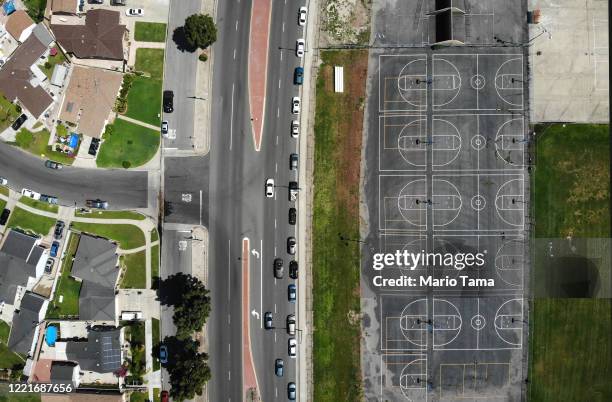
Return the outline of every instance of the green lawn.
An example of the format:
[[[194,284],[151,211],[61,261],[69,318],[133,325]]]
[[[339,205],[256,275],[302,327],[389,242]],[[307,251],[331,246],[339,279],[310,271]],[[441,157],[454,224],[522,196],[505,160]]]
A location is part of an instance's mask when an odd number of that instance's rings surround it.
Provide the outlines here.
[[[47,77],[49,79],[51,79],[53,73],[54,67],[58,64],[64,63],[67,59],[59,48],[57,48],[57,54],[54,56],[49,56],[46,62],[49,63],[48,67],[45,66],[45,63],[39,65],[39,67]]]
[[[0,96],[0,132],[5,130],[7,128],[18,118],[21,112],[19,112],[16,105],[12,103],[7,99],[3,96]]]
[[[158,131],[149,129],[117,118],[112,125],[108,125],[104,134],[104,141],[101,146],[96,162],[98,167],[111,168],[122,168],[136,167],[142,165],[150,160],[156,153],[159,147],[160,141],[160,134]]]
[[[152,78],[162,80],[163,76],[164,49],[141,48],[136,49],[136,55],[135,70],[147,73]]]
[[[36,22],[41,22],[43,19],[47,0],[24,0],[23,2],[27,9],[28,15]]]
[[[53,205],[46,202],[38,201],[28,197],[23,196],[19,198],[19,202],[31,207],[34,208],[44,211],[55,213],[57,213],[59,209],[58,205]]]
[[[9,188],[4,186],[0,186],[0,194],[4,195],[8,197],[9,195]]]
[[[129,288],[142,289],[146,288],[146,259],[145,250],[136,253],[124,255],[120,257],[121,265],[126,270],[121,282],[121,288],[127,289]]]
[[[15,145],[35,155],[44,159],[50,159],[67,165],[71,165],[75,159],[63,153],[52,150],[50,146],[48,145],[50,133],[46,128],[36,132],[32,132],[24,128],[23,128],[17,133],[16,138]]]
[[[367,51],[325,51],[321,55],[324,62],[317,81],[315,128],[315,161],[314,186],[317,190],[314,195],[313,244],[313,300],[314,322],[314,400],[335,402],[360,400],[362,396],[360,365],[360,292],[359,271],[360,263],[359,242],[350,242],[346,245],[338,240],[338,233],[350,238],[359,238],[359,169],[362,110],[359,106],[364,96],[367,66]],[[333,65],[351,66],[350,75],[346,81],[345,94],[335,94],[329,84],[333,78]]]
[[[7,344],[9,336],[10,330],[9,324],[5,322],[0,320],[0,369],[11,368],[15,365],[21,365],[26,362],[18,355],[8,349]],[[1,396],[0,401],[2,401]]]
[[[0,320],[0,342],[6,344],[8,341],[10,330],[10,328],[9,324],[2,320]]]
[[[154,242],[159,240],[159,235],[157,229],[153,229],[151,232],[151,242]]]
[[[10,216],[7,227],[12,228],[19,228],[27,232],[31,232],[43,236],[47,235],[55,224],[56,220],[52,218],[44,217],[39,215],[33,214],[18,207],[15,207]]]
[[[152,333],[153,365],[153,371],[158,371],[161,367],[158,354],[156,352],[158,349],[161,340],[160,337],[160,322],[157,318],[152,318]]]
[[[103,224],[93,223],[73,222],[72,227],[73,229],[92,234],[116,241],[123,250],[127,250],[143,246],[145,245],[145,240],[143,232],[137,226],[126,224]]]
[[[130,398],[129,401],[132,402],[143,402],[147,401],[148,397],[148,393],[142,392],[134,391],[130,394]]]
[[[144,374],[146,369],[145,342],[145,327],[144,322],[132,322],[125,327],[126,340],[129,340],[132,355],[129,370],[130,376],[138,378],[142,381],[142,377]]]
[[[0,212],[2,212],[5,207],[7,202],[4,200],[0,199]]]
[[[128,93],[127,100],[128,105],[125,115],[140,121],[157,126],[161,125],[160,113],[161,115],[161,107],[162,81],[144,76],[136,76],[133,81],[132,86]]]
[[[536,223],[534,233],[536,244],[539,239],[574,237],[579,238],[608,238],[610,234],[609,197],[609,134],[607,125],[565,125],[555,124],[536,126],[537,137],[536,168],[532,178],[532,210]],[[530,330],[530,363],[528,399],[539,402],[574,401],[611,401],[612,397],[609,375],[612,365],[609,357],[612,352],[609,336],[612,332],[611,303],[609,299],[569,299],[535,298],[532,303]],[[536,263],[531,269],[538,279],[539,260],[535,258]]]
[[[70,276],[73,263],[73,258],[77,250],[80,236],[71,232],[70,241],[61,268],[61,275],[59,279],[53,301],[49,304],[46,319],[58,319],[70,317],[78,317],[79,309],[79,298],[81,283]],[[59,302],[60,296],[63,296],[62,303]]]
[[[159,245],[156,245],[151,247],[151,271],[152,285],[155,289],[155,284],[156,282],[159,278]]]
[[[41,402],[41,393],[10,393],[8,384],[4,384],[0,383],[0,402]]]
[[[158,388],[154,388],[153,391],[153,395],[154,399],[153,402],[160,402],[161,400],[160,393],[160,389]]]
[[[135,24],[135,33],[134,37],[136,41],[153,42],[164,42],[166,35],[166,24],[164,23],[145,22],[137,21]]]
[[[75,215],[77,217],[91,218],[100,219],[119,219],[140,220],[144,220],[145,216],[139,213],[131,211],[99,211],[95,210],[89,213],[84,213],[76,212]]]

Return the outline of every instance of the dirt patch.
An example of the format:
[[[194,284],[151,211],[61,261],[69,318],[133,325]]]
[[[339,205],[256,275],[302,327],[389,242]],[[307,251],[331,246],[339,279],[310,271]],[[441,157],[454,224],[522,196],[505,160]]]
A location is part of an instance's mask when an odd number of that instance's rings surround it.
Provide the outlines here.
[[[322,3],[321,14],[321,21],[322,33],[320,38],[321,46],[348,44],[359,44],[363,45],[367,44],[369,40],[372,0],[327,0]]]

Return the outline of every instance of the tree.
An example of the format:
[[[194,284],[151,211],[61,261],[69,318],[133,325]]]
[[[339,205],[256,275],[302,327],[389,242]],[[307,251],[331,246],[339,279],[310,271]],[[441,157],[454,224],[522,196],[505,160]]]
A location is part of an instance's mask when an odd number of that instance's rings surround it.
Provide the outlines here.
[[[174,306],[174,311],[173,320],[177,328],[177,336],[180,338],[188,338],[194,331],[199,331],[206,322],[211,310],[209,291],[198,278],[182,273],[178,273],[170,276],[160,284],[161,293],[160,300],[162,304]]]
[[[207,353],[198,353],[199,342],[191,339],[182,339],[175,337],[166,337],[163,342],[168,348],[169,353],[174,357],[168,361],[166,368],[170,377],[171,390],[170,393],[174,400],[181,401],[187,399],[193,399],[196,395],[201,395],[203,387],[211,378],[211,374],[210,369],[207,363],[208,357]]]
[[[217,29],[213,19],[209,14],[193,14],[185,20],[184,28],[185,38],[187,42],[191,47],[205,49],[215,42],[217,38]]]

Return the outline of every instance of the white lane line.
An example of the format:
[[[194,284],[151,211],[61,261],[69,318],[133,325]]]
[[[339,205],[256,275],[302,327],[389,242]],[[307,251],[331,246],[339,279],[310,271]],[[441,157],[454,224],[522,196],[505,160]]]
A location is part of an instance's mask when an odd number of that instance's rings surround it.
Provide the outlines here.
[[[276,344],[277,340],[277,334],[278,333],[274,332],[274,341]]]
[[[238,20],[236,20],[235,27],[236,32],[238,29]]]
[[[230,292],[231,286],[231,241],[232,240],[228,239],[228,293],[228,300],[232,301],[231,300],[231,296]],[[228,315],[228,324],[229,322],[229,313]]]
[[[275,167],[275,171],[277,174],[278,170],[278,165],[276,162]]]
[[[234,103],[234,97],[235,83],[233,83],[232,86],[231,106],[230,123],[230,142],[229,149],[232,150],[233,138],[233,123]]]
[[[278,398],[278,389],[279,388],[275,387],[275,398]]]
[[[200,227],[202,224],[202,190],[200,190],[199,193],[199,219]]]
[[[278,85],[279,90],[281,87],[281,81],[279,78]]]
[[[228,353],[231,353],[231,343],[228,343]]]
[[[277,134],[276,139],[276,144],[277,146],[279,142],[279,138]]]
[[[234,49],[233,52],[233,58],[235,61],[236,57],[236,49]]]
[[[282,62],[283,58],[283,53],[281,50],[280,55],[280,59]]]
[[[283,22],[282,25],[282,32],[286,31],[285,30],[285,22]]]
[[[275,302],[274,309],[274,313],[277,314],[277,305]]]
[[[231,381],[231,371],[228,371],[228,381]]]
[[[275,245],[274,250],[274,254],[276,257],[277,253],[277,248]]]
[[[280,114],[280,109],[281,108],[277,107],[277,118],[279,118]]]
[[[261,238],[260,243],[260,311],[263,315],[263,258],[263,241]],[[260,329],[263,328],[263,320],[260,320]]]
[[[231,314],[228,314],[228,325],[232,324],[231,323]]]
[[[277,221],[275,218],[274,223],[275,230],[277,227]]]

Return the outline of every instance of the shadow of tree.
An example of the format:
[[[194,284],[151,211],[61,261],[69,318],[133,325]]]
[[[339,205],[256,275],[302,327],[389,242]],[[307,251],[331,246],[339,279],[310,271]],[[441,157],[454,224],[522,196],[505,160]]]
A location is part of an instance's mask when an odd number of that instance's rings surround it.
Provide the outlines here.
[[[173,32],[173,40],[177,46],[178,50],[182,52],[188,52],[193,53],[198,49],[195,47],[190,45],[187,41],[184,28],[185,27],[181,26],[176,28]]]

